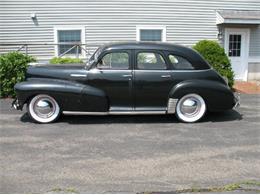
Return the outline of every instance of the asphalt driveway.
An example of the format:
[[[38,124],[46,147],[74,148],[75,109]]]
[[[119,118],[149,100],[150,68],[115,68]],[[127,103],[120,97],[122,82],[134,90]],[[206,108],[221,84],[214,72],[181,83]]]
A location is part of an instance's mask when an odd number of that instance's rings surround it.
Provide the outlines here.
[[[0,126],[0,193],[57,193],[61,192],[96,193],[115,193],[164,192],[196,187],[220,186],[225,184],[251,180],[260,181],[260,96],[254,95],[241,95],[241,108],[223,113],[211,114],[200,123],[190,124],[179,123],[175,117],[169,116],[64,116],[57,123],[42,125],[32,123],[24,112],[15,111],[10,108],[10,100],[1,100]]]

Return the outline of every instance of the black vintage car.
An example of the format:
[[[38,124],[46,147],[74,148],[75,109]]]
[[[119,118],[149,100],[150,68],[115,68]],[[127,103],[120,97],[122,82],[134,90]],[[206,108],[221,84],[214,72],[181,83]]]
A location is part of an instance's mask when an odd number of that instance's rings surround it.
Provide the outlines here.
[[[47,123],[55,121],[61,114],[88,115],[129,114],[175,114],[179,120],[186,122],[195,122],[201,119],[207,111],[222,111],[231,109],[238,104],[238,100],[228,86],[225,80],[215,71],[210,66],[198,53],[191,49],[181,46],[164,43],[155,43],[135,42],[133,43],[120,43],[104,45],[98,49],[89,60],[85,66],[78,66],[74,65],[70,66],[37,66],[28,68],[25,81],[15,85],[15,90],[17,94],[17,98],[12,105],[17,109],[22,109],[25,103],[27,105],[28,113],[31,118],[37,122],[42,123]]]

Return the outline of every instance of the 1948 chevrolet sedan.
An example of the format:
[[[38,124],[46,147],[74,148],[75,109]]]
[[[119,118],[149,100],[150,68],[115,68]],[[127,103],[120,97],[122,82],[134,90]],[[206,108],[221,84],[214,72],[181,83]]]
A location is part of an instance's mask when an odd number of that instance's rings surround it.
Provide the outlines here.
[[[228,86],[225,80],[214,70],[209,65],[198,53],[191,49],[181,46],[164,43],[154,43],[136,42],[132,43],[118,43],[105,45],[101,47],[94,53],[85,66],[60,66],[56,65],[50,66],[30,66],[27,71],[25,81],[15,85],[15,90],[17,94],[17,98],[13,103],[13,107],[21,110],[26,103],[29,116],[38,123],[48,123],[57,120],[61,113],[65,114],[88,115],[127,114],[176,114],[177,118],[184,122],[195,122],[201,119],[207,111],[222,111],[231,109],[238,104],[238,99]]]

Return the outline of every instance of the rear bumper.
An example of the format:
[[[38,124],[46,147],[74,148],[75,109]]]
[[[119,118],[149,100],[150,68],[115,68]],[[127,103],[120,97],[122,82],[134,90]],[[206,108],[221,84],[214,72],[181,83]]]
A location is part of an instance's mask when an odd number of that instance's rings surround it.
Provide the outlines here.
[[[235,104],[233,108],[238,108],[240,105],[240,96],[238,94],[234,94],[234,100]]]

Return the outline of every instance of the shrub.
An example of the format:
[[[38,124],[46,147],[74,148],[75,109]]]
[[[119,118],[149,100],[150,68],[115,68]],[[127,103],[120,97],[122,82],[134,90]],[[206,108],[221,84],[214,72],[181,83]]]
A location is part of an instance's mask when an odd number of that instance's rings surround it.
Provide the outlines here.
[[[82,63],[84,62],[80,59],[76,58],[64,57],[65,58],[59,57],[55,57],[51,59],[50,62],[52,64],[69,64],[78,63]]]
[[[232,70],[231,63],[224,50],[216,41],[202,40],[203,41],[199,41],[193,48],[201,54],[216,71],[220,73],[220,74],[228,79],[228,84],[231,88],[233,86],[234,82],[234,73]]]
[[[36,59],[31,56],[26,55],[19,52],[11,52],[6,54],[0,55],[0,97],[15,97],[14,86],[15,84],[24,80],[27,67],[30,62],[36,62]]]

